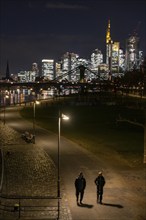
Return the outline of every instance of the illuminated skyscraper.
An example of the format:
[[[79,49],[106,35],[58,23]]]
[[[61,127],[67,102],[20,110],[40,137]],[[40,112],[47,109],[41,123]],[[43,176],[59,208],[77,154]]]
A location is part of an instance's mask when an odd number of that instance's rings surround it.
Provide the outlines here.
[[[38,65],[37,63],[32,63],[32,73],[33,71],[36,75],[37,77],[39,72]]]
[[[139,60],[140,62],[139,55],[139,36],[138,38],[136,34],[131,36],[127,39],[126,44],[126,58],[125,56],[126,62],[126,71],[132,71],[134,69],[138,69],[139,67]]]
[[[62,57],[62,73],[64,74],[72,70],[75,70],[71,72],[72,73],[67,75],[63,78],[65,78],[70,81],[71,79],[71,81],[75,81],[76,79],[76,72],[75,68],[77,67],[78,63],[78,58],[79,56],[77,54],[73,53],[66,52]]]
[[[119,73],[123,73],[125,70],[125,55],[122,49],[120,49],[119,52]]]
[[[62,75],[61,64],[60,62],[56,62],[55,65],[55,77],[60,77],[58,76]]]
[[[116,74],[116,76],[119,72],[119,47],[120,43],[118,42],[114,42],[113,44],[112,42],[111,48],[112,46],[111,57],[111,62],[112,74]]]
[[[50,59],[43,59],[42,62],[42,75],[45,79],[49,80],[53,80],[54,78],[54,60]]]
[[[106,63],[108,66],[109,78],[111,81],[112,77],[113,76],[117,76],[119,73],[119,55],[120,43],[118,42],[113,42],[111,38],[110,27],[110,19],[108,22],[108,26],[106,34]]]
[[[144,59],[143,55],[143,51],[139,51],[139,58],[138,65],[139,63],[138,68],[139,70],[140,67],[141,65],[142,67]]]
[[[103,55],[100,50],[96,49],[95,49],[91,55],[91,66],[92,70],[98,70],[98,66],[102,63],[103,63]]]
[[[112,43],[110,29],[110,19],[108,22],[108,26],[106,34],[106,64],[109,64],[111,56],[111,45]]]
[[[112,42],[110,30],[110,19],[108,22],[108,26],[106,34],[106,64],[108,65],[109,69],[109,77],[111,80],[112,70]]]

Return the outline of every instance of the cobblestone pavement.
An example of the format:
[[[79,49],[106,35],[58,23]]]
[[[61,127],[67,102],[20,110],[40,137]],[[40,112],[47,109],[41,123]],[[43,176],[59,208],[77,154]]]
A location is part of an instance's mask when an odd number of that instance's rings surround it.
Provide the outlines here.
[[[3,125],[0,121],[0,147],[3,154],[4,168],[3,182],[2,186],[1,197],[8,197],[6,198],[1,198],[0,211],[0,219],[2,220],[10,218],[13,219],[18,219],[18,217],[30,219],[46,219],[57,219],[58,213],[57,184],[57,170],[52,160],[49,156],[43,149],[36,145],[30,144],[21,139],[20,134],[15,131],[6,125]],[[65,195],[63,192],[63,197],[60,201],[60,219],[64,220],[68,220],[72,219]],[[21,208],[20,211],[14,211],[15,204],[19,204]],[[1,159],[0,168],[0,174],[2,174],[2,161]],[[21,199],[17,199],[20,197],[21,195]]]

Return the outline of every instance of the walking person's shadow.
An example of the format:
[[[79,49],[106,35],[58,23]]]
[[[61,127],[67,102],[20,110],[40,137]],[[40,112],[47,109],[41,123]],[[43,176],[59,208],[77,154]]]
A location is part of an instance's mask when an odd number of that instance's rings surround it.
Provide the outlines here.
[[[80,203],[80,205],[78,202],[78,206],[85,208],[93,208],[93,205],[84,203]]]
[[[114,207],[119,208],[124,208],[122,205],[118,204],[106,203],[102,203],[102,205]],[[81,203],[82,204],[78,203],[78,206],[85,208],[92,208],[95,206],[91,204]]]
[[[118,204],[106,203],[102,203],[102,205],[114,207],[120,208],[124,208],[122,205]]]

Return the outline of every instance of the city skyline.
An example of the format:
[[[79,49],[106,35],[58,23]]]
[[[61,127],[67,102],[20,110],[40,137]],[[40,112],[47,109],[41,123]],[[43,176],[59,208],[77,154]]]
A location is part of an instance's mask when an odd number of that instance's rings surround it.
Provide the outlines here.
[[[111,22],[111,34],[112,40],[120,42],[120,47],[125,51],[126,39],[136,31],[140,39],[140,49],[145,53],[145,1],[134,1],[128,0],[127,2],[119,1],[118,2],[113,0],[108,1],[104,0],[105,1],[88,0],[84,1],[80,0],[76,1],[61,1],[53,0],[55,1],[46,0],[42,1],[26,0],[21,1],[15,0],[0,0],[1,12],[0,27],[0,42],[1,40],[0,49],[1,53],[0,64],[0,77],[5,76],[7,60],[9,60],[10,73],[17,73],[21,70],[26,70],[30,69],[33,62],[40,64],[42,59],[53,59],[58,61],[65,52],[71,52],[79,54],[79,56],[84,58],[89,59],[93,50],[97,48],[103,52],[105,61],[106,37],[106,32],[109,18]]]

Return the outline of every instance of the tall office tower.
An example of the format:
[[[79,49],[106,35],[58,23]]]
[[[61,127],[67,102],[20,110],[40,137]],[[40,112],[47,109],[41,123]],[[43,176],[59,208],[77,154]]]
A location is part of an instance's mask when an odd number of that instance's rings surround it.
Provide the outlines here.
[[[35,80],[35,73],[32,71],[20,71],[18,74],[18,80],[21,82],[34,82]]]
[[[30,81],[35,81],[36,77],[40,76],[39,75],[39,71],[37,63],[32,63],[32,70],[30,72]]]
[[[112,71],[112,43],[113,43],[111,38],[110,27],[110,19],[108,22],[108,26],[106,34],[106,63],[109,67],[109,76],[111,79]]]
[[[108,26],[106,34],[106,64],[108,65],[109,79],[110,81],[112,78],[112,76],[117,76],[119,73],[119,55],[120,43],[118,42],[114,42],[111,40],[110,27],[110,19],[108,22]]]
[[[126,67],[126,71],[131,71],[138,68],[139,64],[139,39],[136,34],[131,36],[127,39],[126,44],[126,54],[125,61]]]
[[[55,65],[55,77],[58,77],[62,75],[61,64],[60,62],[56,62]]]
[[[144,59],[143,55],[143,51],[139,51],[139,58],[138,65],[138,69],[140,69],[143,64]]]
[[[116,77],[119,73],[119,47],[120,43],[119,42],[115,42],[113,43],[112,44],[111,58],[111,62],[112,74],[114,74]]]
[[[98,68],[98,72],[100,75],[99,74],[100,78],[101,79],[108,80],[109,76],[108,77],[109,68],[107,64],[103,63],[99,65]]]
[[[122,49],[119,49],[119,71],[120,75],[122,73],[124,73],[125,69],[125,55]]]
[[[42,62],[42,75],[45,79],[49,80],[53,80],[54,78],[54,60],[50,59],[43,59]]]
[[[98,67],[102,62],[103,64],[103,55],[100,50],[96,49],[95,49],[91,55],[91,69],[93,70],[97,70],[98,72]]]
[[[39,73],[38,64],[37,63],[32,63],[32,73],[33,71],[36,75],[37,77]]]
[[[79,56],[77,54],[73,53],[66,52],[63,56],[62,59],[62,73],[66,76],[63,77],[70,81],[75,81],[76,79],[76,71],[75,69],[77,66],[78,61],[77,60]],[[67,73],[69,72],[69,74],[67,75],[65,75]]]

